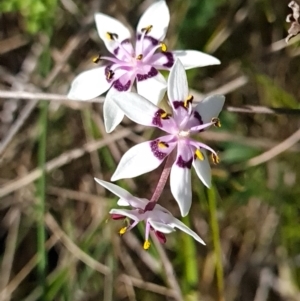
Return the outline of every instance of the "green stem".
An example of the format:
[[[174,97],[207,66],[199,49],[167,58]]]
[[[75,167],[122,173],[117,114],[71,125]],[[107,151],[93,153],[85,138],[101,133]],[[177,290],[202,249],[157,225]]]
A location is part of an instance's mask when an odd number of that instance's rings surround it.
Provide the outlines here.
[[[39,204],[38,202],[37,237],[37,250],[39,261],[38,259],[37,270],[38,276],[43,292],[42,296],[45,296],[46,290],[46,281],[47,259],[45,246],[46,236],[46,232],[44,219],[45,213],[45,194],[46,176],[45,172],[46,154],[46,148],[47,126],[47,116],[48,106],[47,102],[42,102],[41,105],[40,116],[39,120],[40,132],[39,143],[38,156],[38,160],[39,166],[42,170],[42,174],[38,182],[38,196]]]
[[[209,205],[210,217],[211,226],[213,242],[215,257],[216,271],[219,300],[221,301],[225,300],[224,297],[224,277],[223,273],[222,254],[221,249],[220,238],[219,227],[217,218],[216,197],[215,187],[211,187],[211,189],[208,189],[208,201]]]

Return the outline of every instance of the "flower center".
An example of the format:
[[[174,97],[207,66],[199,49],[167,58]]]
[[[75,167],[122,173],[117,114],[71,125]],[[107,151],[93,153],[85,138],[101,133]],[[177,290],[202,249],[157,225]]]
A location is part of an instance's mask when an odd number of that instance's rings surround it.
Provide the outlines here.
[[[179,130],[178,137],[180,138],[184,138],[189,137],[190,133],[190,131],[186,131],[182,130],[180,132]]]

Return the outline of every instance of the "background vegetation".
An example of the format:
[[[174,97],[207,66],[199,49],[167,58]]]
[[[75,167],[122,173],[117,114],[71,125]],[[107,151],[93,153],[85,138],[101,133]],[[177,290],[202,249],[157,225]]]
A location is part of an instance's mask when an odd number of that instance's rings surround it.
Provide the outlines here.
[[[107,135],[104,130],[101,103],[79,103],[68,101],[65,97],[73,78],[82,71],[93,67],[92,58],[106,49],[96,33],[93,15],[97,10],[113,16],[135,29],[139,17],[152,1],[129,0],[125,1],[75,0],[2,0],[0,4],[0,165],[0,300],[81,300],[171,300],[300,301],[300,220],[299,101],[300,55],[299,38],[294,38],[287,46],[284,41],[289,25],[284,21],[289,12],[288,1],[254,0],[211,0],[167,1],[172,16],[166,41],[169,49],[196,49],[213,54],[222,61],[222,65],[188,70],[189,83],[197,100],[209,93],[226,93],[226,108],[221,115],[222,129],[202,133],[200,137],[220,152],[221,163],[213,168],[214,189],[207,192],[194,173],[193,182],[194,196],[191,213],[183,221],[198,233],[208,245],[200,245],[179,231],[169,235],[164,247],[155,241],[147,252],[142,249],[143,227],[136,229],[121,237],[117,234],[123,223],[109,219],[108,210],[116,205],[116,198],[95,184],[93,177],[109,180],[122,154],[135,143],[154,137],[158,133],[138,126],[125,119],[113,134]],[[151,197],[161,170],[157,170],[149,174],[119,183],[138,197]],[[179,211],[167,187],[159,202],[179,218]],[[268,106],[285,110],[267,110]]]

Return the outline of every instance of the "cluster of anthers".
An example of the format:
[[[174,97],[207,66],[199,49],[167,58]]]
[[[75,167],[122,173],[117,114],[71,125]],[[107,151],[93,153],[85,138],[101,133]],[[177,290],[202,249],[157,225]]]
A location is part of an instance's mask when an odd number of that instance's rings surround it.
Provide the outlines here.
[[[172,232],[177,228],[192,236],[197,241],[204,244],[202,239],[157,202],[169,177],[171,191],[178,205],[182,216],[186,216],[190,210],[192,201],[191,170],[192,165],[199,178],[207,187],[211,187],[211,172],[207,152],[211,153],[212,163],[219,163],[219,158],[216,152],[207,145],[194,138],[211,126],[221,127],[218,116],[223,106],[225,98],[221,95],[213,95],[205,98],[193,106],[193,97],[189,93],[185,70],[196,67],[219,64],[219,60],[207,54],[192,50],[168,51],[164,40],[170,18],[169,11],[165,1],[161,0],[150,6],[142,16],[137,27],[135,44],[132,43],[130,31],[117,20],[109,16],[99,13],[95,14],[95,19],[98,32],[106,47],[112,56],[99,55],[92,60],[95,64],[105,63],[96,68],[79,74],[73,82],[68,95],[70,99],[81,100],[88,100],[96,97],[107,91],[103,109],[106,131],[111,133],[122,120],[125,115],[135,122],[147,126],[158,128],[165,133],[158,138],[135,145],[124,154],[111,178],[112,182],[124,178],[132,178],[153,170],[165,161],[165,166],[156,188],[150,200],[135,197],[117,185],[97,179],[95,181],[119,197],[118,205],[128,207],[130,209],[111,209],[110,214],[113,219],[130,219],[129,223],[120,229],[119,234],[122,235],[133,228],[141,221],[145,222],[145,238],[144,247],[146,251],[150,246],[149,235],[152,230],[160,242],[165,243],[166,239],[165,234]],[[168,96],[167,109],[162,109],[159,105],[167,89]],[[158,70],[169,70],[168,83]],[[134,82],[138,93],[130,92]]]

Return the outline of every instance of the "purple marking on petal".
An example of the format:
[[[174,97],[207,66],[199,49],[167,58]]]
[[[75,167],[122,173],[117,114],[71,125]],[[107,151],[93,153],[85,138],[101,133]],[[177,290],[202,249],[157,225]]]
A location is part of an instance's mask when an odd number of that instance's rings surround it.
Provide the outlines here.
[[[112,219],[117,220],[121,219],[125,219],[126,217],[126,216],[119,214],[111,214]]]
[[[124,85],[121,83],[119,79],[115,81],[114,81],[113,85],[115,89],[116,89],[121,92],[126,91],[130,88],[131,82],[129,79],[128,82]]]
[[[123,44],[127,44],[131,42],[129,38],[128,38],[124,40],[120,43]]]
[[[161,119],[162,119],[161,115],[165,113],[164,110],[160,109],[154,114],[154,118],[152,120],[152,124],[159,127],[162,127],[162,124]]]
[[[183,156],[179,156],[176,162],[177,165],[181,168],[186,168],[191,169],[192,164],[193,160],[193,157],[190,159],[186,161],[181,157]]]
[[[194,116],[199,122],[201,126],[203,123],[203,121],[201,115],[196,111],[194,111]]]
[[[153,152],[154,156],[160,160],[162,160],[168,155],[165,153],[160,151],[158,145],[159,141],[160,142],[158,139],[150,142],[151,151]]]
[[[148,211],[152,211],[154,208],[156,204],[156,202],[154,201],[149,201],[146,205],[144,209],[144,212]]]
[[[119,51],[119,47],[117,47],[117,48],[113,50],[113,53],[117,56]]]
[[[179,109],[177,108],[181,107],[187,110],[188,109],[184,106],[184,102],[182,101],[173,101],[172,104],[173,102],[174,109]]]
[[[166,56],[168,61],[166,61],[168,62],[162,65],[169,68],[171,68],[173,66],[174,62],[174,57],[172,53],[170,52],[164,52],[163,54]]]
[[[151,41],[152,45],[155,46],[159,44],[159,41],[156,39],[150,36],[146,36],[143,38],[148,40]],[[140,40],[142,35],[140,34],[138,34],[137,39]]]
[[[150,71],[148,73],[144,74],[137,74],[136,76],[138,81],[142,81],[148,79],[157,75],[158,73],[158,71],[153,67],[151,67]]]
[[[161,244],[162,244],[166,243],[166,239],[167,241],[165,234],[161,232],[157,231],[155,231],[155,234]]]

